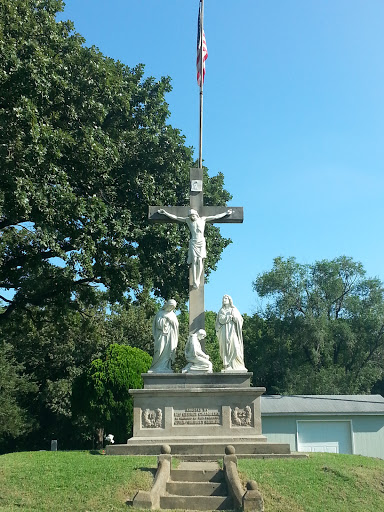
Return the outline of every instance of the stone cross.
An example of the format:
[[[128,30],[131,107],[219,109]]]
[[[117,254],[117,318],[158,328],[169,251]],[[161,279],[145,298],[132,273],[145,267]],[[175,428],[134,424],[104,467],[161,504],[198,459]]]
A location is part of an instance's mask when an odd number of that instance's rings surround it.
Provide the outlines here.
[[[150,206],[148,218],[150,223],[161,222],[178,222],[159,213],[158,210],[163,209],[172,214],[179,217],[188,217],[190,208],[196,210],[200,216],[208,217],[224,213],[228,211],[228,207],[205,206],[203,199],[203,169],[193,167],[190,171],[190,206]],[[190,267],[189,276],[189,333],[195,333],[199,329],[204,329],[205,325],[204,290],[204,271],[202,273],[200,285],[196,290],[193,286],[193,281],[192,270]],[[243,223],[243,207],[231,207],[231,214],[214,221],[216,223]]]

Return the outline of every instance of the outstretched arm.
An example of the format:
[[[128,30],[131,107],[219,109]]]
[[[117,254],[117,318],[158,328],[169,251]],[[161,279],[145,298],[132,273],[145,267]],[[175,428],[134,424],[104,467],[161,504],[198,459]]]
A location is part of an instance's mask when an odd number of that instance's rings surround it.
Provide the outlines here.
[[[156,212],[158,213],[166,216],[170,218],[179,222],[186,222],[187,218],[188,217],[180,217],[165,211],[164,209],[160,209]]]
[[[231,214],[232,214],[233,210],[230,209],[226,212],[212,216],[209,216],[205,217],[205,220],[209,222],[220,219]]]

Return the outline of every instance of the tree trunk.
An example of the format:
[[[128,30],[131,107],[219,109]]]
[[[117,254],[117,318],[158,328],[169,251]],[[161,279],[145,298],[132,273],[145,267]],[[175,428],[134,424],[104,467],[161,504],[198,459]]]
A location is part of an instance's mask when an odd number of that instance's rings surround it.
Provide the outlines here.
[[[99,450],[103,449],[104,445],[104,428],[100,427],[101,428],[96,428],[96,449],[100,449]]]

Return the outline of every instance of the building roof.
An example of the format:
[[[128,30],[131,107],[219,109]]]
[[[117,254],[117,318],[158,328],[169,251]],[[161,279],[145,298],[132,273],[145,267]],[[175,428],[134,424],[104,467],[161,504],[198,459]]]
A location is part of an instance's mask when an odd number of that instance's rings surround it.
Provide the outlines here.
[[[322,415],[326,414],[337,415],[384,415],[384,398],[380,395],[291,395],[287,396],[275,395],[266,395],[261,397],[261,413],[263,416],[304,415]]]

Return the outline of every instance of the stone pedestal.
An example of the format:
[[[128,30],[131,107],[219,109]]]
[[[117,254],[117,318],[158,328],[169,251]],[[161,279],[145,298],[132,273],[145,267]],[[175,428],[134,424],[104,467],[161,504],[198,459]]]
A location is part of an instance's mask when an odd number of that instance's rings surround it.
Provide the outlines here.
[[[258,443],[267,440],[261,433],[260,397],[266,388],[250,388],[250,373],[214,374],[144,374],[144,389],[130,391],[134,398],[134,419],[133,436],[127,443],[160,443],[172,444],[179,441],[193,443],[214,438],[229,443],[237,439],[248,439]]]
[[[192,455],[224,454],[225,445],[235,445],[237,453],[289,453],[289,445],[268,444],[266,437],[262,435],[260,404],[260,397],[265,391],[264,387],[250,387],[251,372],[231,373],[191,374],[143,374],[144,389],[130,390],[134,400],[134,416],[133,437],[128,440],[126,445],[111,445],[107,447],[107,454],[159,454],[161,445],[166,444],[171,446],[173,454]]]

